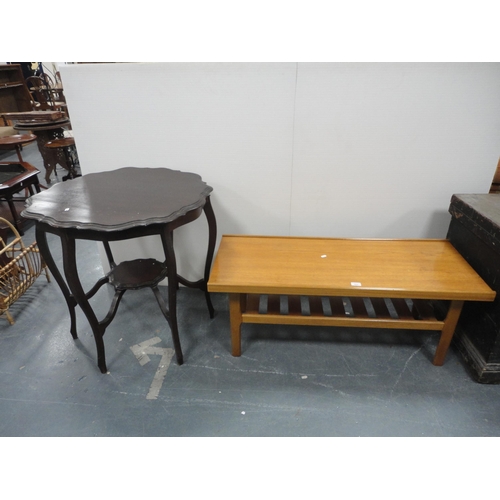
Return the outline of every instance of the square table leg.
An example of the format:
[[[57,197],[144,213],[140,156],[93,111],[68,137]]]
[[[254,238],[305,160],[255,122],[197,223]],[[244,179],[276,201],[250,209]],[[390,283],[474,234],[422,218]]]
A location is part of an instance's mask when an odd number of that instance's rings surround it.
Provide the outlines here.
[[[451,301],[450,305],[444,324],[437,349],[432,363],[436,366],[442,366],[457,325],[462,309],[464,301]]]
[[[246,305],[246,294],[229,294],[229,301],[230,323],[231,333],[232,355],[237,357],[241,356],[241,335],[242,313],[245,309]]]

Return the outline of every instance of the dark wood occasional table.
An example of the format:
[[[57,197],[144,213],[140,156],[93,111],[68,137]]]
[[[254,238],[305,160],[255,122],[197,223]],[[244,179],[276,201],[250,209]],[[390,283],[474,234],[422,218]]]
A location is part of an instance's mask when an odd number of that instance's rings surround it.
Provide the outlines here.
[[[30,195],[34,194],[33,188],[35,188],[36,192],[40,192],[40,187],[38,179],[39,170],[27,162],[0,162],[0,199],[6,199],[13,219],[13,224],[22,236],[23,235],[22,226],[22,222],[15,206],[13,195],[27,188]],[[24,201],[24,197],[20,200]]]
[[[33,142],[37,140],[37,137],[33,134],[30,133],[26,134],[17,134],[0,138],[0,150],[15,150],[17,154],[19,161],[22,162],[24,161],[21,154],[22,146],[26,145]]]
[[[68,175],[63,177],[63,181],[68,179],[72,179],[79,176],[77,168],[79,168],[79,163],[74,137],[64,137],[62,138],[53,140],[45,143],[45,148],[53,150],[62,150],[65,156],[66,166],[68,170]]]
[[[94,335],[97,351],[97,364],[102,373],[107,373],[103,335],[114,317],[124,291],[148,287],[152,289],[162,312],[170,326],[178,364],[184,363],[178,333],[176,309],[176,294],[179,284],[203,290],[211,318],[214,312],[207,286],[216,240],[216,220],[210,201],[211,188],[197,174],[172,170],[165,168],[145,168],[125,167],[113,171],[88,174],[64,183],[59,183],[27,200],[27,204],[22,216],[36,220],[36,237],[40,252],[61,289],[69,309],[73,339],[77,338],[75,309],[78,304],[88,320]],[[204,211],[209,227],[208,247],[203,278],[197,281],[190,281],[177,274],[176,259],[173,244],[173,231],[177,228],[196,220]],[[85,292],[78,275],[76,252],[76,239],[102,241],[110,266],[110,271],[95,284],[90,291]],[[165,258],[162,263],[154,259],[138,259],[115,264],[109,242],[132,239],[150,235],[160,235]],[[115,294],[106,317],[99,321],[88,300],[106,283],[110,283],[115,288]],[[59,236],[62,246],[64,280],[56,265],[47,242],[47,232]],[[158,289],[158,284],[166,278],[168,283],[168,308]]]
[[[46,182],[51,183],[50,178],[51,174],[55,170],[58,163],[64,168],[68,170],[66,163],[64,152],[46,148],[45,144],[49,141],[56,139],[63,138],[65,129],[71,128],[71,124],[66,114],[60,111],[48,110],[42,111],[31,111],[9,112],[0,113],[5,124],[12,122],[14,123],[14,129],[23,132],[35,132],[37,144],[43,160],[46,171],[45,178]]]
[[[51,184],[51,174],[56,171],[57,164],[61,165],[64,169],[69,171],[70,169],[66,161],[66,156],[62,150],[46,148],[46,144],[50,141],[64,138],[64,131],[72,126],[70,122],[67,118],[56,119],[58,120],[46,121],[34,120],[28,121],[18,121],[13,127],[19,131],[28,131],[36,135],[37,145],[43,160],[44,166],[46,171],[45,176],[45,182]]]

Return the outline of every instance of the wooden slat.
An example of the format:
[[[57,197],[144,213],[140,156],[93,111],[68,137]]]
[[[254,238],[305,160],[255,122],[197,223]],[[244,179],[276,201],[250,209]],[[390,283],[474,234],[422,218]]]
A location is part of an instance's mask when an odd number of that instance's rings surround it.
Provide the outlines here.
[[[413,318],[413,316],[405,300],[406,299],[390,299],[397,313],[399,319],[404,320],[409,320]]]
[[[349,297],[353,310],[355,318],[356,317],[367,317],[368,315],[364,302],[363,298],[359,297]]]
[[[301,303],[300,296],[294,295],[292,296],[288,296],[288,314],[291,315],[301,315],[302,313]]]
[[[246,312],[253,313],[259,313],[260,295],[252,294],[248,294],[247,297],[246,308]]]
[[[280,314],[280,296],[278,295],[269,295],[268,298],[267,313],[270,314]]]
[[[346,312],[343,303],[343,298],[341,297],[330,297],[329,300],[332,313],[332,316],[337,317],[344,317],[346,316]]]
[[[310,311],[311,316],[323,316],[323,307],[321,299],[321,297],[315,296],[311,297],[309,297],[309,301]]]
[[[322,297],[321,299],[323,310],[323,315],[328,316],[332,316],[332,314],[328,297]]]
[[[413,312],[415,319],[424,320],[435,320],[436,318],[434,310],[430,304],[427,300],[413,300]]]
[[[386,319],[391,318],[391,316],[384,299],[382,298],[371,298],[370,300],[374,309],[377,318]]]
[[[342,297],[343,306],[347,317],[354,317],[354,313],[353,313],[350,299],[347,297]]]

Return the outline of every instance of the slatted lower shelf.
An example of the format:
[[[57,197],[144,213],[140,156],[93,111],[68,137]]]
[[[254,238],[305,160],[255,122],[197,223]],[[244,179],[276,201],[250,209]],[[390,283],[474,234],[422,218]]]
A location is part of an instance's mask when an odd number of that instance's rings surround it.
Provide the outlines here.
[[[436,312],[430,301],[404,299],[348,297],[311,297],[299,296],[247,294],[242,313],[242,323],[249,323],[336,326],[352,326],[378,328],[398,328],[441,331],[445,322],[437,317]]]

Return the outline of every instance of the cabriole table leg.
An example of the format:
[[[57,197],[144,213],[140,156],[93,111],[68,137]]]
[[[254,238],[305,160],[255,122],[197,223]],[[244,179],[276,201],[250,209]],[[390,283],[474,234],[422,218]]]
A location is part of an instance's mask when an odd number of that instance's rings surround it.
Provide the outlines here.
[[[177,299],[176,295],[178,286],[176,260],[173,244],[173,235],[171,230],[166,226],[161,236],[162,242],[166,260],[168,284],[168,315],[176,357],[179,366],[183,364],[183,356],[179,337],[177,319]],[[163,313],[165,315],[165,308],[161,306],[161,301],[158,302]],[[156,297],[158,301],[158,294],[155,292]]]
[[[78,338],[76,324],[76,316],[75,309],[77,304],[75,298],[71,293],[53,258],[48,245],[46,232],[41,223],[37,223],[35,231],[37,244],[41,254],[50,271],[58,284],[67,304],[70,316],[70,331],[72,338],[76,340]]]
[[[80,307],[85,315],[91,327],[96,345],[97,355],[97,363],[99,368],[102,373],[107,373],[105,357],[105,350],[103,338],[106,327],[100,324],[88,300],[79,278],[78,273],[76,259],[76,244],[75,239],[64,233],[61,238],[63,253],[63,265],[64,271],[68,285],[77,303]]]
[[[209,227],[209,238],[204,275],[204,283],[203,288],[209,312],[210,318],[214,318],[214,314],[215,312],[207,286],[211,269],[216,242],[217,228],[215,215],[210,200],[210,196],[207,196],[205,204],[203,208]]]

